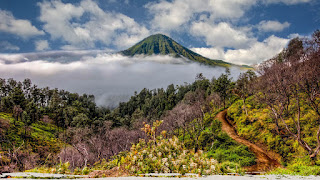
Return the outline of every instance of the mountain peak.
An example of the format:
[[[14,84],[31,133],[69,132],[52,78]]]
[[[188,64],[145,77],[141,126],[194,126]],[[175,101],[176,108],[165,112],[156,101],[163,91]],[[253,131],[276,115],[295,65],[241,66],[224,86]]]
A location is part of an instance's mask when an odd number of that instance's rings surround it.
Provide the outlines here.
[[[214,65],[225,66],[229,66],[230,64],[221,60],[212,60],[204,57],[184,47],[169,37],[165,35],[161,34],[154,34],[144,39],[135,45],[128,49],[120,52],[123,53],[121,54],[128,56],[132,56],[140,54],[149,55],[157,54],[164,55],[170,55],[174,57],[184,57],[193,61],[199,62],[203,64]]]
[[[163,34],[159,33],[157,34],[150,35],[150,36],[146,38],[156,37],[169,38],[171,38]]]

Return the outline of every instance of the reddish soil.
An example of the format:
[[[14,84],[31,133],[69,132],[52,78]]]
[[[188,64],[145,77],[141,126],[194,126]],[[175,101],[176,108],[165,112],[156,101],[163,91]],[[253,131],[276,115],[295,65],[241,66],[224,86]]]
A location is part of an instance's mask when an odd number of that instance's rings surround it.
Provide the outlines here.
[[[248,172],[261,171],[267,171],[281,166],[280,163],[281,156],[278,154],[274,152],[270,151],[266,151],[265,148],[260,145],[256,144],[253,143],[243,138],[238,135],[235,129],[229,122],[227,119],[226,114],[227,116],[227,110],[225,110],[217,114],[216,118],[220,121],[222,122],[222,130],[226,132],[230,137],[239,143],[240,143],[248,147],[250,151],[254,153],[257,159],[257,164],[252,166],[247,167],[245,168]]]

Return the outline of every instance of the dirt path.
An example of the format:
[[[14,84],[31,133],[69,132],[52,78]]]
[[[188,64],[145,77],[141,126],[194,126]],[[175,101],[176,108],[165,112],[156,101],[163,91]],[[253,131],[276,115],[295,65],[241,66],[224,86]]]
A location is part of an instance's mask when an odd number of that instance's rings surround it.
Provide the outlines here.
[[[253,166],[247,167],[247,171],[264,171],[272,169],[280,166],[279,159],[280,156],[273,152],[268,152],[263,149],[257,145],[252,143],[249,141],[239,136],[236,132],[235,128],[228,122],[226,118],[227,110],[225,110],[217,114],[216,118],[220,121],[222,122],[222,130],[226,132],[231,138],[240,143],[247,146],[251,152],[252,151],[256,156],[257,158],[257,164]]]

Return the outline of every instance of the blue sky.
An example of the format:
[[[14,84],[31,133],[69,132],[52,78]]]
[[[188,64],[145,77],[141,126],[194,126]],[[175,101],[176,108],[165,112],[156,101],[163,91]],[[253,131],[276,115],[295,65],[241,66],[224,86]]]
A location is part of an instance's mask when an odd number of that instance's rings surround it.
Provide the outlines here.
[[[320,5],[319,0],[162,0],[158,1],[144,0],[84,0],[80,1],[70,0],[53,0],[49,1],[23,0],[0,0],[0,60],[4,61],[25,53],[42,54],[48,52],[79,52],[115,52],[126,49],[151,34],[162,33],[170,36],[181,44],[207,57],[214,59],[221,59],[238,64],[255,64],[272,57],[286,46],[290,38],[310,35],[315,30],[320,28]]]

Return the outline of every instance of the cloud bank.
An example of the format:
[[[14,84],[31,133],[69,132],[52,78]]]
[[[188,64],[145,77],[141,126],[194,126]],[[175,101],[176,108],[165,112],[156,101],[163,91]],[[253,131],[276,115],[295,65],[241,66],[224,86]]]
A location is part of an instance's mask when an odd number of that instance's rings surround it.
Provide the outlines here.
[[[281,51],[287,44],[289,38],[278,37],[274,35],[265,36],[262,40],[259,36],[266,33],[278,33],[290,27],[291,22],[280,22],[276,20],[270,20],[266,19],[262,20],[257,24],[250,24],[250,18],[247,13],[253,8],[260,6],[267,6],[277,4],[283,4],[289,6],[304,3],[309,3],[313,0],[264,0],[260,1],[256,0],[227,0],[200,0],[196,1],[190,0],[176,0],[168,1],[165,0],[157,2],[150,2],[145,6],[149,11],[153,18],[150,22],[152,28],[169,33],[182,31],[204,41],[207,46],[201,47],[194,47],[193,50],[202,55],[214,59],[221,59],[236,64],[254,64],[259,63],[272,57]]]
[[[29,77],[33,82],[41,87],[48,86],[52,88],[58,88],[65,89],[72,92],[92,94],[96,95],[96,101],[98,105],[102,105],[114,107],[121,101],[126,101],[135,91],[139,91],[145,87],[151,89],[165,87],[170,84],[180,85],[186,82],[190,83],[195,80],[196,74],[203,73],[205,77],[210,79],[214,76],[217,77],[226,70],[221,67],[210,67],[187,61],[185,59],[173,58],[169,56],[147,56],[149,57],[138,56],[130,58],[117,54],[98,53],[94,55],[87,55],[90,53],[85,53],[82,55],[77,55],[78,60],[66,63],[57,62],[53,62],[46,60],[41,60],[40,57],[43,57],[43,52],[38,54],[33,54],[34,59],[27,61],[18,61],[17,59],[21,59],[26,58],[24,54],[16,55],[16,60],[9,64],[1,63],[0,68],[2,78],[13,78],[18,80],[22,80]],[[241,71],[236,68],[231,68],[232,75],[236,78]],[[52,52],[52,57],[62,56],[60,51],[57,56]],[[71,57],[67,52],[67,57]]]
[[[208,57],[214,59],[222,59],[228,62],[234,63],[237,64],[244,64],[251,65],[260,63],[265,60],[267,60],[273,57],[282,51],[285,46],[286,46],[290,39],[280,38],[272,35],[266,39],[262,42],[258,42],[258,41],[254,43],[247,48],[233,49],[223,50],[225,49],[217,47],[207,48],[192,48],[192,50],[206,57]]]
[[[45,1],[38,3],[40,10],[40,21],[44,23],[43,29],[55,40],[60,39],[66,42],[67,44],[61,47],[61,49],[70,50],[76,49],[95,48],[96,44],[100,43],[104,45],[112,45],[121,48],[126,48],[134,44],[148,35],[149,33],[147,28],[139,24],[133,19],[121,13],[104,11],[99,7],[97,3],[91,0],[83,0],[78,4],[64,3],[58,0],[54,0],[52,1]]]
[[[283,31],[284,29],[289,27],[290,25],[291,24],[287,22],[281,23],[278,21],[261,21],[258,26],[258,29],[263,32],[276,32]]]
[[[0,9],[0,20],[1,18],[0,25],[0,31],[8,33],[17,35],[23,38],[28,38],[34,36],[40,35],[44,35],[44,33],[42,30],[38,30],[35,26],[32,25],[30,21],[27,20],[17,19],[13,16],[11,12],[3,10]]]

